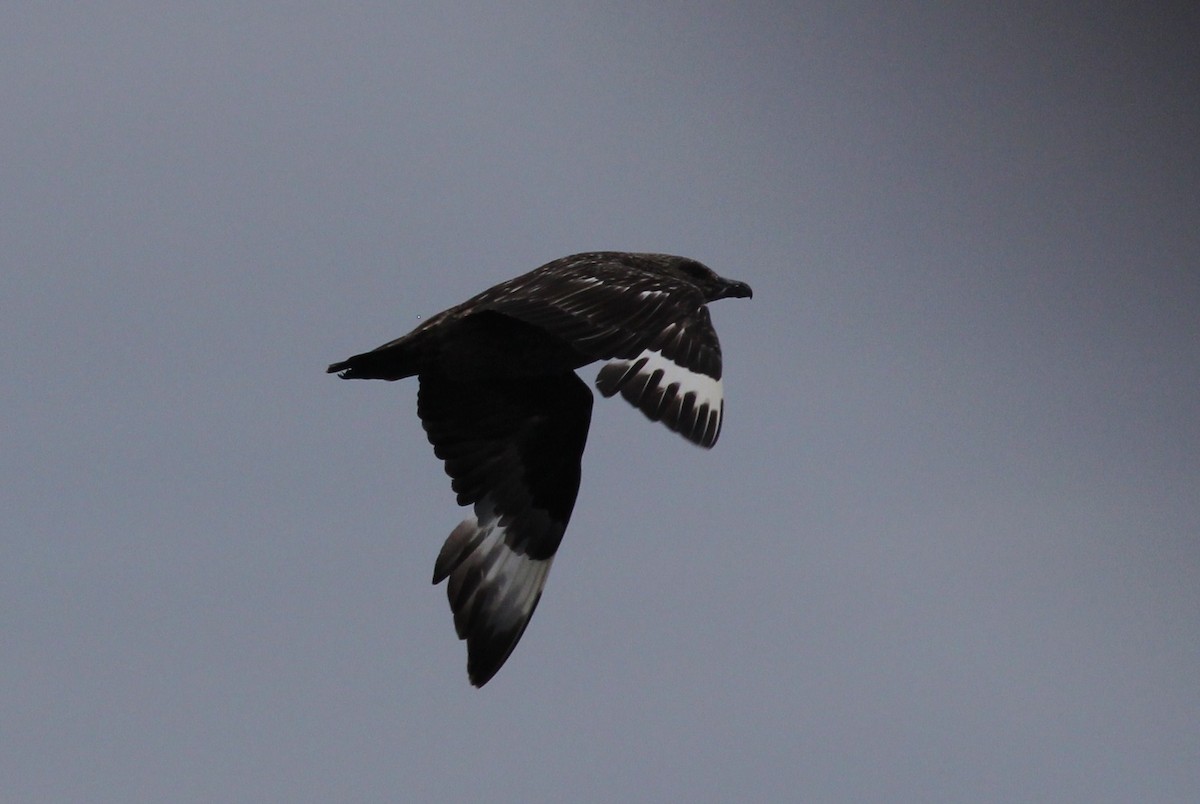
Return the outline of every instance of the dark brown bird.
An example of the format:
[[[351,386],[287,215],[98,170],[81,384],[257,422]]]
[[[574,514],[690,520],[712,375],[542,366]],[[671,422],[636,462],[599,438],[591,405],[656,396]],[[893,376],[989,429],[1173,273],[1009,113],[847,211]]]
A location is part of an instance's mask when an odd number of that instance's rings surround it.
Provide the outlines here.
[[[695,260],[663,254],[592,252],[562,258],[490,289],[427,320],[407,335],[327,368],[345,379],[419,379],[418,413],[436,455],[443,461],[460,505],[473,505],[475,514],[454,528],[435,562],[433,583],[449,579],[447,590],[457,634],[467,642],[469,679],[481,687],[500,669],[520,639],[538,603],[551,564],[573,510],[579,486],[581,458],[589,428],[593,396],[574,370],[598,360],[610,361],[599,372],[596,385],[605,397],[619,393],[647,416],[707,449],[717,443],[723,415],[721,351],[705,304],[719,299],[751,297],[749,285],[723,278]]]

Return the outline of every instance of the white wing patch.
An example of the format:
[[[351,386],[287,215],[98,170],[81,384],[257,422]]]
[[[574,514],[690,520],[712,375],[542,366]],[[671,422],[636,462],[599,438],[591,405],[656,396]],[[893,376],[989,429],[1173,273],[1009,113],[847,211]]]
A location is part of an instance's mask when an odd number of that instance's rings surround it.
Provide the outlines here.
[[[486,498],[476,504],[476,515],[461,522],[447,539],[435,564],[434,584],[448,577],[447,593],[454,615],[455,628],[459,638],[468,641],[469,673],[473,684],[480,686],[488,680],[504,662],[522,635],[539,601],[553,558],[538,560],[513,550],[505,541],[506,526],[501,524],[490,501]]]
[[[647,349],[634,359],[612,361],[601,368],[596,381],[597,388],[607,398],[618,392],[653,421],[663,421],[670,429],[709,449],[715,444],[719,435],[723,413],[723,381],[677,364],[657,350]]]

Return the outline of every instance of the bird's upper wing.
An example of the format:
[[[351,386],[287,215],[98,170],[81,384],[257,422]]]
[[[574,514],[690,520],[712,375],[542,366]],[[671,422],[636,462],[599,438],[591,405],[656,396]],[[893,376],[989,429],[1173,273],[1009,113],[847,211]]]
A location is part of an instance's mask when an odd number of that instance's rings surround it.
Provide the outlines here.
[[[521,637],[538,601],[553,557],[569,521],[579,487],[581,458],[590,421],[593,394],[572,371],[550,376],[456,381],[437,373],[421,373],[417,412],[438,457],[443,459],[460,504],[473,504],[475,516],[462,522],[448,538],[436,562],[433,583],[449,578],[447,591],[459,637],[468,643],[468,673],[474,685],[481,686],[502,666]]]
[[[707,315],[693,321],[704,309],[705,302],[698,288],[683,281],[647,273],[611,259],[556,262],[488,289],[461,306],[477,310],[494,310],[539,327],[564,340],[594,359],[629,358],[649,347],[670,324],[688,322],[697,352],[712,352],[703,356],[704,368],[720,377],[720,349]]]
[[[495,311],[543,329],[589,357],[613,361],[601,369],[596,386],[607,397],[619,392],[648,416],[702,446],[711,447],[718,438],[723,410],[722,365],[719,341],[700,291],[688,283],[635,270],[613,260],[560,266],[547,266],[492,288],[468,302],[473,309]]]

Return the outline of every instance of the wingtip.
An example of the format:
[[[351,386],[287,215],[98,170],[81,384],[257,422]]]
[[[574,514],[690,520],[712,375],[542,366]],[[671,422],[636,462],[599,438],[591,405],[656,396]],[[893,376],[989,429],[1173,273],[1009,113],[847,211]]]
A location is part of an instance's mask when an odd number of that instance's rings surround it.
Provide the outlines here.
[[[539,602],[552,558],[534,559],[516,551],[505,542],[505,527],[498,525],[496,515],[490,513],[480,525],[478,503],[476,516],[463,521],[448,538],[435,564],[434,581],[447,580],[447,596],[453,615],[456,634],[467,643],[467,668],[469,683],[478,688],[486,684],[503,666],[520,640]]]
[[[480,689],[486,685],[495,675],[500,667],[496,667],[487,672],[474,671],[468,665],[468,680],[473,688]]]

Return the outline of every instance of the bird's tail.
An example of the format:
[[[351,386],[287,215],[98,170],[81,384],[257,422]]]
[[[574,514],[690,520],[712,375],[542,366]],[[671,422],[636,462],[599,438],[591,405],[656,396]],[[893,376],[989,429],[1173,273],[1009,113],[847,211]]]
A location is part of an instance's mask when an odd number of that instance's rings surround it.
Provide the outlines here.
[[[420,370],[420,362],[416,356],[416,352],[404,338],[389,343],[367,352],[356,355],[328,366],[327,373],[337,373],[342,379],[370,379],[397,380],[416,375]]]

